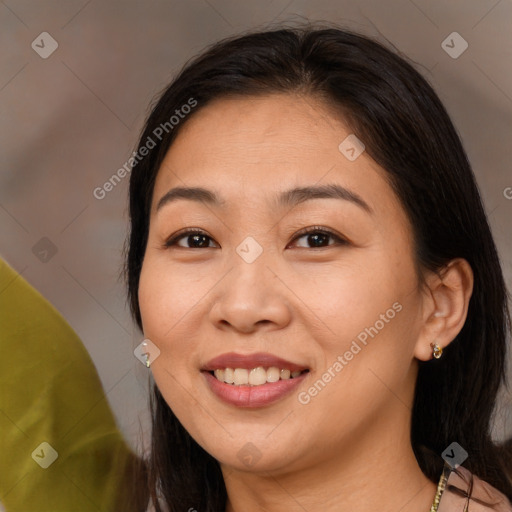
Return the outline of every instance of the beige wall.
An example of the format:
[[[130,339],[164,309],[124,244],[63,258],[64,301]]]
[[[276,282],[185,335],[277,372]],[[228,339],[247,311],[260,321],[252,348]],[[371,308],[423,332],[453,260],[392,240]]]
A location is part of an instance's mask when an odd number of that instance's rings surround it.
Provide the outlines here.
[[[474,166],[505,269],[508,286],[512,289],[511,199],[505,198],[507,187],[512,187],[512,38],[512,2],[508,0],[382,0],[345,1],[267,0],[254,1],[216,0],[168,1],[72,0],[6,0],[0,3],[0,234],[0,254],[59,309],[80,336],[94,360],[121,427],[133,442],[139,434],[139,418],[145,418],[147,375],[143,366],[134,358],[132,351],[143,337],[134,329],[126,308],[122,281],[117,280],[126,228],[127,178],[101,200],[95,198],[92,190],[101,185],[128,159],[151,100],[188,58],[216,39],[274,21],[301,17],[339,22],[350,28],[385,39],[414,60],[435,87],[455,121]],[[504,393],[496,427],[496,437],[512,433],[512,395]],[[470,45],[460,57],[453,59],[440,47],[443,40],[456,30]],[[48,237],[58,252],[46,262],[38,260],[32,249],[42,237]],[[51,41],[36,37],[46,31],[58,42],[58,49],[45,60],[30,46],[34,39],[43,54],[51,49]],[[45,240],[35,247],[45,250]]]

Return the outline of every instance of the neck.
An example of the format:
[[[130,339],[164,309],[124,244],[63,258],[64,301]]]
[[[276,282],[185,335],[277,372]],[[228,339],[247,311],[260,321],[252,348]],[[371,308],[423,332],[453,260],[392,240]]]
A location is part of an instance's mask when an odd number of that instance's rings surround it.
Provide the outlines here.
[[[417,463],[410,442],[410,424],[403,404],[398,402],[386,416],[378,421],[370,421],[363,436],[360,430],[336,452],[329,448],[327,455],[318,459],[316,463],[293,470],[274,472],[266,471],[249,473],[226,467],[222,468],[228,496],[226,512],[254,512],[264,510],[268,512],[300,512],[318,510],[325,512],[348,510],[352,512],[372,512],[376,510],[383,512],[429,512],[437,486],[425,477]],[[397,411],[401,406],[402,421],[403,428],[397,428]]]

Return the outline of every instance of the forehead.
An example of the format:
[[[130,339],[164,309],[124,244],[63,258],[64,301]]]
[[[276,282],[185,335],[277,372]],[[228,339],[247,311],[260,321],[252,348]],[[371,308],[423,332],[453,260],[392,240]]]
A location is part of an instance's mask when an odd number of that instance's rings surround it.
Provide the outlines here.
[[[218,99],[196,111],[181,129],[168,152],[158,173],[153,198],[153,210],[163,194],[173,186],[202,186],[222,192],[221,196],[231,202],[274,202],[276,192],[296,187],[336,183],[367,197],[370,204],[379,196],[381,202],[397,204],[396,198],[386,179],[386,173],[364,151],[354,160],[347,159],[347,154],[340,150],[340,144],[354,136],[350,128],[326,103],[314,98],[288,94],[273,94],[267,96],[226,98]]]
[[[330,108],[327,104],[316,99],[292,94],[277,94],[243,97],[220,98],[199,109],[187,120],[173,144],[178,151],[172,151],[182,159],[186,157],[186,153],[192,150],[195,158],[222,157],[227,154],[241,152],[245,153],[244,161],[260,163],[267,157],[275,160],[280,151],[288,158],[297,158],[307,153],[316,154],[321,146],[337,150],[339,138],[350,131],[341,120],[335,120]],[[338,156],[335,150],[330,156]]]

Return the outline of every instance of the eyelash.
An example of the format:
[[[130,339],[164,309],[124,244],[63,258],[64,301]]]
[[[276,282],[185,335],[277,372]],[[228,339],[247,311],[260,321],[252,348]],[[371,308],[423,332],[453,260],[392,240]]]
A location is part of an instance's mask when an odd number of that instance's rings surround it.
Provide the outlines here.
[[[349,242],[329,229],[319,226],[312,226],[314,227],[305,228],[299,231],[295,236],[292,241],[293,242],[309,234],[318,234],[327,235],[334,239],[336,243],[320,247],[309,247],[309,249],[323,249],[327,247],[332,247],[338,245],[348,245]],[[198,228],[190,229],[191,228],[178,232],[165,242],[164,247],[169,248],[176,245],[179,240],[187,236],[196,235],[202,235],[213,240],[206,232]],[[185,249],[205,249],[201,247],[179,247]],[[213,247],[204,247],[208,249]]]

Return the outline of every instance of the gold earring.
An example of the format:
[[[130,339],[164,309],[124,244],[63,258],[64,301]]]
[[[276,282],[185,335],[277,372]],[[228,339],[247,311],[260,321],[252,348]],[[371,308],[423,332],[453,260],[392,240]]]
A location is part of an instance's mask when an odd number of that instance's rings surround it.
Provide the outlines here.
[[[430,345],[432,349],[432,354],[434,358],[439,359],[442,355],[443,351],[442,347],[437,344],[431,343]]]

